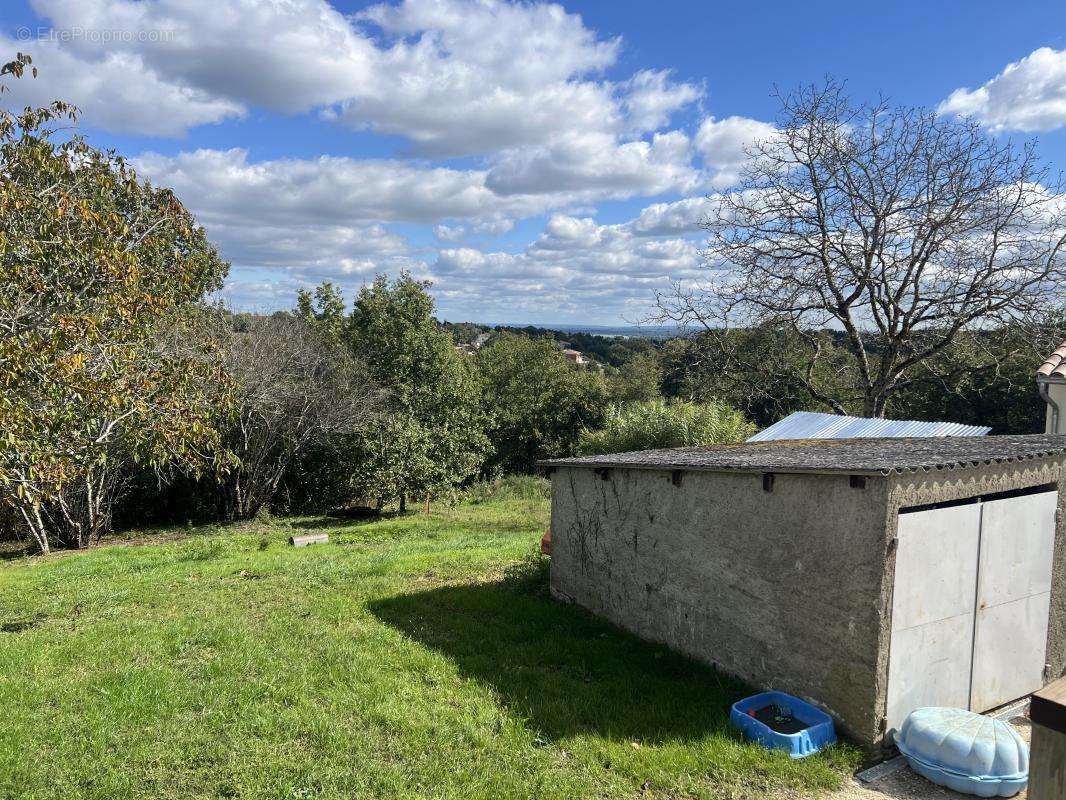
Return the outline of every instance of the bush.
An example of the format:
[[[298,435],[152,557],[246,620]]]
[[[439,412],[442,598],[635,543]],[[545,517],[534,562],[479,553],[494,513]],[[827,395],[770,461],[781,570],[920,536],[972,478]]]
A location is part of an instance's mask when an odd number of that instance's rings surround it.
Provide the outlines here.
[[[614,406],[609,409],[605,427],[598,430],[582,430],[579,440],[579,451],[586,456],[640,450],[741,442],[755,433],[756,427],[741,414],[733,409],[716,402],[701,404],[680,400],[668,402],[659,400],[625,406]]]
[[[546,500],[550,498],[551,483],[548,479],[531,475],[511,475],[491,480],[486,480],[473,484],[466,492],[467,500],[474,504],[490,502],[521,500]]]

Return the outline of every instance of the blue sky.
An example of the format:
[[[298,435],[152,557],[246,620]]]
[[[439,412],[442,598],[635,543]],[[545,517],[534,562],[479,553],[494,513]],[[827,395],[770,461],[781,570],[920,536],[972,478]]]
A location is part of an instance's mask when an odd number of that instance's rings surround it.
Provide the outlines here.
[[[233,265],[225,296],[237,308],[264,310],[291,306],[297,287],[331,279],[350,293],[376,273],[408,270],[433,282],[441,316],[455,320],[612,324],[644,315],[656,289],[700,276],[698,220],[707,196],[735,183],[747,143],[772,133],[775,85],[786,89],[831,74],[846,81],[856,100],[878,97],[975,116],[996,136],[1039,137],[1041,154],[1057,168],[1066,165],[1066,4],[1060,2],[726,3],[665,1],[508,4],[494,0],[394,0],[376,4],[296,0],[35,0],[0,8],[0,33],[8,50],[30,52],[41,77],[13,86],[7,104],[66,98],[83,108],[81,127],[94,144],[119,149],[151,180],[174,187]]]

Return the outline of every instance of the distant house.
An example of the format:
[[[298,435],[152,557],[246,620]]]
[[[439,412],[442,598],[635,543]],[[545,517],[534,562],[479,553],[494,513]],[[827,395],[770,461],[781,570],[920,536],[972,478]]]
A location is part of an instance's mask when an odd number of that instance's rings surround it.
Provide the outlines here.
[[[478,335],[474,340],[473,345],[473,349],[479,349],[484,346],[488,342],[492,335],[492,331],[489,331]]]
[[[585,365],[589,363],[589,359],[584,354],[577,350],[571,349],[563,349],[562,352],[563,356],[577,365]]]
[[[461,354],[465,356],[473,356],[475,353],[475,347],[469,344],[455,344],[455,350]]]
[[[1066,433],[1066,343],[1063,343],[1050,355],[1038,369],[1036,377],[1039,393],[1047,405],[1045,433]]]

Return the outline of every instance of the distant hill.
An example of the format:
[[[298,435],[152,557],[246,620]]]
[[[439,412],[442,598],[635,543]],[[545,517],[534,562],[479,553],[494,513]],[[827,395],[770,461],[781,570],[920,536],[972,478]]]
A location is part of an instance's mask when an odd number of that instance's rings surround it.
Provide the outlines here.
[[[607,337],[625,337],[655,339],[669,339],[678,335],[677,329],[673,327],[659,326],[627,326],[563,325],[541,324],[532,326],[539,328],[567,333],[584,333],[592,335]],[[504,324],[496,327],[511,327],[518,328],[527,326]]]

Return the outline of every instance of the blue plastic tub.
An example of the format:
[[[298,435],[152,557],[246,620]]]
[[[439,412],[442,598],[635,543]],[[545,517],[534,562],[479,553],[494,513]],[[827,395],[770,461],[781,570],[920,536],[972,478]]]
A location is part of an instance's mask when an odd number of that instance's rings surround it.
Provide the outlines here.
[[[746,738],[768,748],[785,751],[793,758],[804,758],[836,742],[835,728],[831,716],[808,703],[782,692],[771,691],[758,694],[739,701],[732,706],[730,717],[731,724],[742,732]],[[757,712],[775,704],[786,713],[807,726],[794,733],[784,733],[776,731],[768,725],[752,716]]]
[[[1011,797],[1026,788],[1028,780],[1029,754],[1027,745],[1008,723],[962,709],[952,708],[926,707],[911,712],[896,735],[897,746],[913,770],[935,783],[962,793],[984,797]]]

